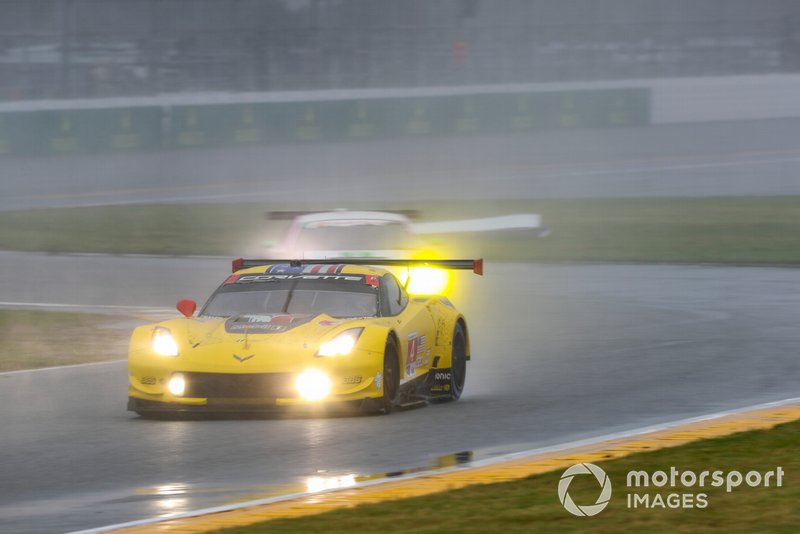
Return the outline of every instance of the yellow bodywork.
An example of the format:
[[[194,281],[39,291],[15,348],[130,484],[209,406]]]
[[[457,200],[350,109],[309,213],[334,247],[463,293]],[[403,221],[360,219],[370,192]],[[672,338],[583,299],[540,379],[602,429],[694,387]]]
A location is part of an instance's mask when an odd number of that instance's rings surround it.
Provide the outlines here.
[[[323,371],[330,379],[331,389],[324,402],[351,401],[383,397],[382,375],[387,339],[392,335],[397,341],[401,385],[424,376],[436,366],[437,370],[450,367],[453,332],[457,321],[464,320],[445,297],[433,296],[419,297],[411,295],[405,309],[396,316],[340,319],[323,314],[282,333],[230,333],[224,328],[227,318],[195,316],[178,318],[136,328],[131,337],[128,362],[129,374],[129,396],[133,399],[163,403],[165,407],[212,406],[216,404],[243,408],[315,404],[299,397],[294,382],[301,372],[312,369]],[[172,394],[168,386],[171,377],[177,373],[192,377],[194,372],[233,375],[252,375],[275,374],[283,383],[276,387],[274,395],[249,397],[238,394],[231,397],[208,398]],[[353,328],[364,328],[355,346],[348,355],[318,356],[320,345]],[[153,349],[153,336],[157,329],[167,329],[177,344],[177,356],[159,355]],[[346,265],[340,273],[382,276],[390,271],[377,267]],[[266,265],[237,271],[239,275],[264,273]]]

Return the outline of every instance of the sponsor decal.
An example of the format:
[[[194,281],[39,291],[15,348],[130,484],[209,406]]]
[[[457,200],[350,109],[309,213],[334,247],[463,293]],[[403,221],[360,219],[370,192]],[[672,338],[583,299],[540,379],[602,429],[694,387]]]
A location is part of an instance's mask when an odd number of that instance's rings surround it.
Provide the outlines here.
[[[240,356],[236,354],[233,354],[233,358],[241,363],[243,363],[248,360],[253,358],[256,354],[253,354],[245,356]]]
[[[436,370],[433,373],[433,383],[431,387],[431,392],[436,392],[449,391],[450,389],[451,376],[452,376],[450,369],[444,369],[440,370]]]
[[[424,365],[428,358],[426,357],[422,357],[426,350],[426,335],[419,336],[416,332],[408,335],[408,344],[406,364],[406,376],[414,376],[416,373],[416,369]]]
[[[336,264],[332,265],[324,264],[311,264],[295,266],[288,264],[278,264],[269,268],[267,273],[272,274],[301,274],[305,273],[312,274],[339,274],[345,265],[346,264]]]
[[[376,388],[376,390],[380,391],[382,387],[382,379],[383,381],[382,372],[378,371],[375,376],[375,380],[374,380]]]
[[[274,316],[270,315],[249,315],[244,317],[244,320],[249,323],[269,323],[273,321]]]
[[[328,280],[337,281],[360,282],[364,281],[364,275],[317,274],[256,274],[252,275],[240,275],[238,279],[231,283],[235,283],[239,284],[265,282],[288,280]]]
[[[359,384],[363,381],[361,376],[347,376],[349,377],[344,377],[343,382],[345,384]]]
[[[278,264],[270,267],[266,272],[269,273],[281,274],[294,273],[303,273],[304,266],[300,265],[296,266],[292,266],[288,264]]]
[[[225,329],[227,333],[238,334],[259,334],[282,333],[309,322],[314,317],[311,315],[299,315],[277,314],[275,315],[241,315],[228,319],[225,323]]]

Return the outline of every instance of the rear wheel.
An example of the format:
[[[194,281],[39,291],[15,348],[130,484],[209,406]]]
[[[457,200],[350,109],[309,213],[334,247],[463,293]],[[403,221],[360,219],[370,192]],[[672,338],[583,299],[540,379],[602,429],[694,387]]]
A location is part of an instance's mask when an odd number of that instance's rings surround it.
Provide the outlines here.
[[[462,393],[464,387],[466,374],[466,340],[462,325],[458,322],[454,330],[452,346],[451,361],[450,400],[458,400]]]
[[[383,367],[383,395],[381,399],[379,410],[382,413],[390,413],[396,404],[399,392],[400,372],[399,374],[398,351],[396,341],[391,336],[387,339],[385,349]]]

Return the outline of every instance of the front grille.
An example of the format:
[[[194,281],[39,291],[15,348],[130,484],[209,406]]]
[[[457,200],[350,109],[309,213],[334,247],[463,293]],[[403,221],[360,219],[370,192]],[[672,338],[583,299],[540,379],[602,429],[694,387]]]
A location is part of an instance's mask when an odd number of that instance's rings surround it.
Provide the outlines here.
[[[290,373],[236,374],[222,373],[205,373],[189,372],[183,374],[186,380],[185,397],[200,398],[295,398],[297,394],[294,387],[294,375]]]

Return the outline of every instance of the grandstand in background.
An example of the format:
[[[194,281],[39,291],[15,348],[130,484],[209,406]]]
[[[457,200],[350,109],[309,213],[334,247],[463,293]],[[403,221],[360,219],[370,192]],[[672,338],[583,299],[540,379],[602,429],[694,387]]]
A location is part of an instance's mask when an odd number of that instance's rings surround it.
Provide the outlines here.
[[[59,0],[0,0],[0,101],[154,95],[170,93],[277,91],[361,88],[395,88],[772,73],[800,71],[800,2],[789,0],[455,0]]]

